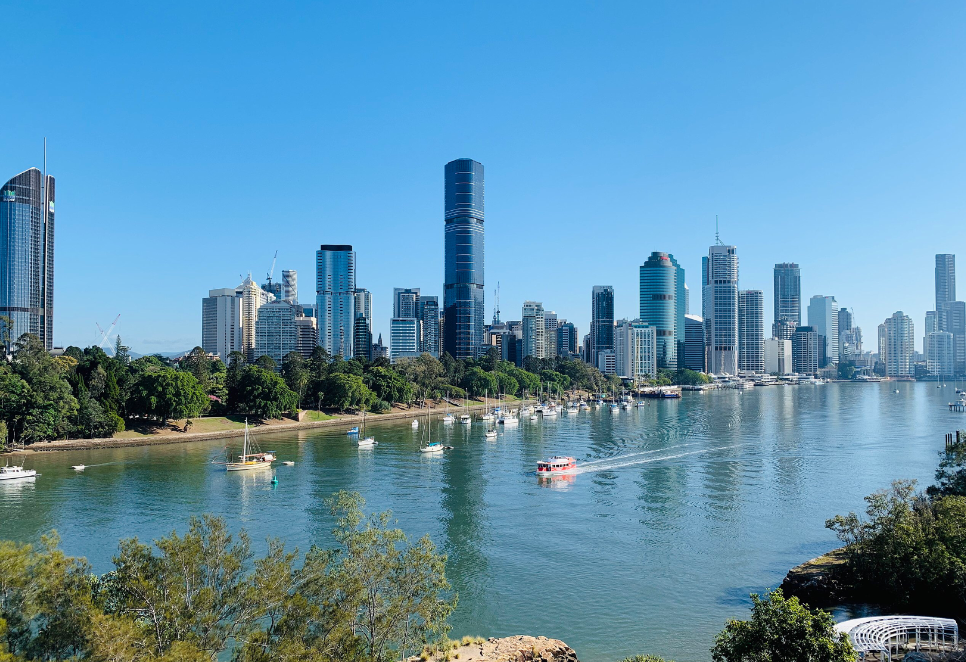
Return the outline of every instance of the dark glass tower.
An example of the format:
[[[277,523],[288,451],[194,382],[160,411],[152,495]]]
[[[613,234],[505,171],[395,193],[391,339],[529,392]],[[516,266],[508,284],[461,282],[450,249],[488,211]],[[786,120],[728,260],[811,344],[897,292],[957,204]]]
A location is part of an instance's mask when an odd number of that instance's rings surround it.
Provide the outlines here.
[[[795,327],[801,324],[801,302],[800,269],[799,265],[795,263],[781,263],[774,266],[774,321],[772,333],[773,337],[785,339],[790,339]]]
[[[482,164],[470,159],[458,159],[447,163],[444,170],[445,188],[444,202],[445,220],[444,318],[443,349],[457,359],[475,358],[483,345],[484,337],[484,169]]]
[[[44,176],[39,169],[32,168],[12,178],[0,188],[0,314],[10,318],[12,328],[8,329],[11,343],[24,333],[35,334],[49,351],[53,346],[54,226],[54,202],[55,194],[54,177]]]

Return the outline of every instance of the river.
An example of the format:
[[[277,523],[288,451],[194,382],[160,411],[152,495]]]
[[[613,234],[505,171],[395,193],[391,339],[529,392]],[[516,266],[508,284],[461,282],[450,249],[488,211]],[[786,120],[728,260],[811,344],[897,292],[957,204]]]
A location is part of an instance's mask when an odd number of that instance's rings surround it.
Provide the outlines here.
[[[369,425],[380,445],[371,450],[357,450],[340,428],[259,435],[259,444],[296,465],[277,467],[278,485],[271,485],[271,475],[226,474],[210,461],[224,455],[225,441],[31,455],[26,464],[43,474],[32,482],[0,485],[0,538],[34,542],[55,528],[67,553],[87,557],[98,572],[108,571],[119,538],[136,536],[147,541],[184,528],[190,514],[212,513],[226,517],[233,529],[246,528],[262,552],[266,537],[279,537],[304,551],[312,544],[330,545],[333,521],[322,501],[340,488],[361,492],[370,511],[392,509],[399,526],[415,538],[427,532],[449,557],[447,573],[460,596],[451,635],[544,635],[565,640],[584,662],[615,662],[630,654],[650,652],[683,662],[707,660],[714,636],[730,618],[747,616],[748,593],[778,586],[789,568],[838,545],[823,523],[829,516],[863,508],[863,497],[899,478],[916,478],[925,486],[932,478],[944,434],[966,424],[966,415],[949,412],[945,404],[956,397],[952,386],[918,383],[883,382],[686,393],[680,400],[648,401],[646,406],[614,414],[605,409],[533,423],[527,421],[487,442],[480,420],[469,427],[433,425],[433,435],[456,448],[438,457],[417,453],[420,435],[407,421]],[[534,474],[536,460],[555,454],[576,456],[580,473],[565,480],[541,481]],[[82,462],[90,467],[80,474],[69,467]]]

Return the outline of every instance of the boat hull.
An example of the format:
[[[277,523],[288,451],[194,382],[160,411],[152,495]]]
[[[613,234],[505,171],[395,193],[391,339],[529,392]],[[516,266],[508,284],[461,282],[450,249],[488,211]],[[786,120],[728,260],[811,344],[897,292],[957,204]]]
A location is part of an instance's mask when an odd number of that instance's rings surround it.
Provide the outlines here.
[[[246,464],[230,463],[226,465],[226,471],[251,471],[267,469],[272,467],[272,462],[258,462],[256,463]]]

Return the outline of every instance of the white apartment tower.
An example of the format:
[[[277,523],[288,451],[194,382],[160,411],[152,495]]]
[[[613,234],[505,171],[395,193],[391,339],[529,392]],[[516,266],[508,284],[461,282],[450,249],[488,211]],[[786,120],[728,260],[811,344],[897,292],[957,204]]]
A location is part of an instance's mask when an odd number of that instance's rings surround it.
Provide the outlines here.
[[[209,289],[209,296],[202,299],[202,349],[209,354],[216,354],[226,363],[231,352],[236,351],[243,352],[241,310],[243,301],[234,288]]]
[[[275,296],[257,285],[249,275],[235,290],[241,301],[241,313],[242,347],[239,351],[243,353],[248,361],[254,361],[257,357],[255,356],[256,334],[256,323],[259,308],[267,303],[275,300]]]
[[[523,350],[523,357],[532,356],[539,358],[546,358],[546,326],[545,313],[541,302],[525,301],[522,310]]]

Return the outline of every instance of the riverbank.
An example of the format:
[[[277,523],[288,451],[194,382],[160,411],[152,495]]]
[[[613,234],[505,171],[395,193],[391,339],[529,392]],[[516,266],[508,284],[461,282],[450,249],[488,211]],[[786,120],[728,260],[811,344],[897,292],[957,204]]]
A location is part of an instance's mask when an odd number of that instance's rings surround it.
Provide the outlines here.
[[[845,576],[847,566],[846,549],[842,547],[792,568],[785,577],[780,587],[786,597],[796,597],[814,607],[833,607],[843,603],[852,601],[854,597]]]
[[[137,436],[125,436],[126,432],[110,438],[59,440],[34,443],[24,449],[9,451],[0,455],[21,455],[42,452],[147,446],[186,443],[244,436],[244,424],[225,419],[225,428],[192,432],[169,431]],[[362,423],[362,414],[338,414],[324,420],[310,420],[325,412],[305,411],[306,416],[300,421],[289,419],[271,419],[252,426],[256,433],[261,434],[307,429],[357,425]],[[366,414],[366,425],[375,425],[385,421],[409,420],[413,418],[426,416],[426,409],[415,407],[394,407],[392,411],[384,414]],[[476,412],[486,409],[488,405],[483,402],[475,402],[465,407],[455,402],[429,402],[432,417],[443,417],[447,411],[456,414],[464,410]],[[170,421],[167,430],[183,427],[185,421]],[[195,424],[202,425],[209,419],[194,419]]]

